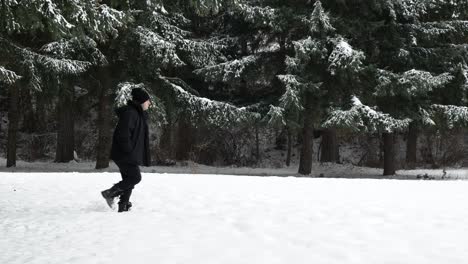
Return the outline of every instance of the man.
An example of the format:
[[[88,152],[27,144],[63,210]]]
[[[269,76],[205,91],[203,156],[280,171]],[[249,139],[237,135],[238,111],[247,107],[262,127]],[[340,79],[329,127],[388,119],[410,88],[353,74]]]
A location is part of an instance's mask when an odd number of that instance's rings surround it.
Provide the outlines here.
[[[147,122],[148,118],[147,110],[150,104],[149,96],[147,92],[140,88],[135,88],[131,91],[132,99],[127,102],[127,105],[116,110],[117,115],[119,119],[114,131],[112,143],[111,158],[119,168],[122,178],[122,180],[109,189],[101,192],[110,208],[114,209],[114,200],[117,196],[121,196],[118,205],[118,212],[128,211],[132,205],[129,200],[134,186],[141,181],[141,175],[139,165],[150,166],[149,131]]]

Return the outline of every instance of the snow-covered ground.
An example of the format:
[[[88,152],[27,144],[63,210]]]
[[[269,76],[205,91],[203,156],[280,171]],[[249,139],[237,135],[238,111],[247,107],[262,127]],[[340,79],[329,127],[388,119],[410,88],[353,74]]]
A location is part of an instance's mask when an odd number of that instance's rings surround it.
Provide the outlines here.
[[[100,196],[101,191],[120,179],[118,173],[21,173],[1,172],[0,177],[0,264],[25,263],[157,263],[218,264],[263,263],[267,264],[282,263],[288,264],[305,263],[368,264],[383,263],[460,264],[468,263],[468,209],[468,181],[414,181],[359,179],[335,179],[284,177],[245,177],[221,175],[143,173],[143,180],[136,188],[132,197],[133,211],[119,214],[110,210]]]

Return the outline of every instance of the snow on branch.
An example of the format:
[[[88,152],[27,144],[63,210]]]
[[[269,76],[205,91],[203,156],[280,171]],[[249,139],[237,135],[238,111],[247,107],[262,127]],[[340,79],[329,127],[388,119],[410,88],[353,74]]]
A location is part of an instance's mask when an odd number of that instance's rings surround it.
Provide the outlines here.
[[[314,38],[310,37],[308,37],[308,38],[296,41],[293,41],[293,43],[296,55],[296,58],[304,62],[308,62],[311,58],[313,56],[321,59],[326,60],[328,55],[328,51],[326,46],[324,42]]]
[[[91,65],[91,63],[87,62],[73,60],[65,59],[57,59],[37,54],[36,57],[36,62],[45,68],[45,70],[55,74],[76,75],[83,73],[87,71]]]
[[[148,56],[157,64],[161,64],[160,68],[169,67],[178,67],[186,65],[179,57],[176,52],[176,45],[166,40],[158,34],[146,28],[139,26],[133,31],[139,43],[142,54]]]
[[[84,61],[88,61],[94,65],[103,66],[109,64],[105,56],[97,47],[97,43],[89,37],[77,38],[76,37],[68,40],[65,39],[47,44],[43,46],[40,50],[53,56],[57,58],[70,59],[76,59]]]
[[[288,74],[286,75],[277,75],[277,78],[284,84],[285,88],[285,93],[281,96],[280,101],[280,106],[284,109],[296,110],[301,111],[303,108],[301,102],[301,91],[304,85],[299,81],[297,76]]]
[[[51,0],[35,0],[33,1],[22,1],[31,4],[35,4],[36,10],[40,12],[43,16],[47,18],[47,21],[51,23],[58,30],[63,34],[67,34],[69,30],[76,26],[67,21],[61,12],[62,10]]]
[[[263,120],[264,120],[269,124],[267,125],[279,127],[280,126],[284,126],[287,124],[285,119],[284,112],[285,110],[281,107],[270,105],[270,107],[269,111],[266,115]]]
[[[24,65],[30,68],[35,68],[36,66],[40,66],[46,71],[50,72],[54,74],[67,74],[76,75],[84,72],[88,70],[92,63],[77,60],[63,59],[59,59],[53,58],[49,56],[40,54],[32,51],[26,48],[20,47],[7,40],[0,37],[0,48],[5,52],[9,52],[11,56],[17,57],[19,60],[21,65]]]
[[[337,70],[344,69],[349,69],[353,72],[358,72],[361,68],[362,62],[365,58],[364,52],[360,51],[354,50],[347,42],[342,39],[340,39],[328,59],[329,63],[329,67],[328,69],[332,75],[335,75]]]
[[[5,28],[0,30],[1,31],[5,30],[6,32],[11,33],[16,32],[20,32],[23,27],[23,26],[15,15],[14,9],[15,10],[18,3],[16,0],[4,0],[2,4],[2,14],[3,18],[2,18],[4,25]]]
[[[244,21],[253,25],[257,27],[265,27],[274,28],[278,24],[276,21],[278,17],[277,11],[273,8],[267,6],[265,7],[256,6],[252,6],[245,4],[238,4],[234,9],[235,12],[239,14]]]
[[[200,122],[220,127],[227,127],[256,120],[261,116],[257,113],[248,111],[246,107],[237,107],[228,103],[212,100],[207,98],[194,95],[188,92],[180,85],[174,83],[167,78],[162,78],[163,82],[174,91],[177,102],[193,117],[192,120],[196,126]],[[183,82],[180,79],[179,82]],[[182,83],[186,85],[188,84]]]
[[[153,11],[148,17],[148,23],[151,30],[160,35],[165,39],[169,41],[179,41],[188,38],[192,36],[192,32],[182,29],[181,27],[190,27],[190,21],[186,19],[183,15],[177,14],[171,14],[171,16],[166,15],[159,12]]]
[[[230,6],[235,4],[239,0],[226,0],[222,1],[218,0],[190,0],[188,3],[195,13],[199,16],[205,16],[216,15],[223,10]]]
[[[121,11],[112,8],[104,4],[99,5],[96,19],[94,22],[94,31],[97,36],[101,40],[107,39],[107,36],[110,35],[114,38],[118,37],[118,32],[120,28],[124,27],[126,21],[130,19],[127,14]]]
[[[335,29],[331,24],[329,16],[329,14],[325,12],[320,1],[316,1],[314,5],[315,7],[311,15],[310,20],[310,32],[314,34],[315,33],[330,33],[335,31]]]
[[[0,66],[0,82],[10,85],[14,83],[22,77],[18,75],[14,72],[6,69],[4,67]]]
[[[468,107],[451,105],[447,105],[433,104],[431,107],[431,114],[434,118],[436,120],[435,123],[441,126],[446,127],[450,129],[457,127],[468,127]]]
[[[240,78],[246,68],[256,63],[259,57],[256,55],[251,55],[242,58],[212,66],[207,67],[195,70],[194,72],[196,75],[204,77],[205,81],[210,82],[229,82],[237,80]]]
[[[422,124],[426,126],[435,126],[436,124],[434,120],[433,121],[433,117],[430,112],[432,111],[430,109],[428,112],[428,110],[421,108],[420,108],[418,112],[419,118]]]
[[[412,69],[401,74],[394,73],[386,70],[378,69],[378,83],[375,94],[377,96],[387,96],[404,95],[410,97],[424,95],[436,88],[442,87],[450,82],[455,77],[448,73],[444,73],[436,76],[434,76],[429,72]]]
[[[215,43],[210,41],[202,40],[190,40],[186,39],[181,41],[177,48],[184,54],[189,64],[196,68],[200,68],[208,66],[213,66],[221,62],[225,62],[227,59],[220,51],[224,46]]]
[[[330,112],[328,117],[323,123],[323,127],[332,127],[348,129],[358,132],[359,131],[374,133],[379,131],[390,132],[401,131],[407,128],[412,120],[408,118],[402,120],[393,118],[388,114],[377,111],[366,105],[362,104],[360,100],[356,97],[352,97],[353,106],[348,110],[334,110]]]

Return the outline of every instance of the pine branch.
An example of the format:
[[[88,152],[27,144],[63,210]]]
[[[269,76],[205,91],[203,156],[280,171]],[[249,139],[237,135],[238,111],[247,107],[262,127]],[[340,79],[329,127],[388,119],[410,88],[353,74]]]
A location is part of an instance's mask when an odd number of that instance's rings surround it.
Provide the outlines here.
[[[136,39],[139,44],[142,55],[147,56],[153,63],[157,64],[159,68],[180,67],[186,64],[178,57],[176,50],[176,45],[166,40],[161,36],[144,27],[139,26],[133,31],[133,35]]]
[[[259,57],[256,55],[251,55],[242,58],[212,66],[208,66],[194,71],[195,74],[204,78],[205,81],[214,83],[215,82],[225,82],[225,83],[237,81],[240,79],[244,72],[247,68],[253,65],[258,61]]]
[[[40,51],[48,54],[56,58],[65,59],[71,59],[85,61],[89,62],[94,65],[100,66],[104,66],[108,64],[107,58],[105,56],[97,47],[97,43],[89,37],[85,37],[81,38],[76,37],[71,39],[58,41],[49,43],[43,46]]]
[[[434,104],[431,106],[430,113],[435,122],[439,127],[447,127],[448,129],[452,129],[456,127],[468,127],[468,107],[451,105],[446,105]]]
[[[175,84],[167,78],[161,77],[165,85],[174,92],[176,100],[192,117],[192,122],[196,125],[203,123],[225,128],[235,126],[239,124],[251,122],[260,118],[259,114],[248,111],[246,107],[237,107],[228,103],[213,100],[203,97],[196,96],[188,92],[179,85]],[[180,79],[179,82],[183,82]]]
[[[331,128],[329,127],[347,129],[358,132],[367,132],[372,133],[380,131],[390,132],[401,131],[407,128],[412,120],[408,118],[401,120],[392,117],[388,114],[377,111],[366,105],[362,104],[360,100],[356,97],[352,97],[353,105],[349,110],[334,110],[330,112],[328,117],[321,126]]]
[[[362,68],[362,63],[365,59],[365,56],[363,52],[354,50],[347,42],[342,39],[340,39],[336,45],[335,48],[330,55],[328,59],[329,65],[328,69],[333,76],[340,70],[349,70],[353,73],[359,72]]]
[[[408,97],[413,97],[426,95],[434,89],[437,88],[442,87],[450,82],[455,77],[448,73],[444,73],[436,76],[434,76],[429,72],[417,70],[413,69],[400,74],[380,69],[378,71],[378,83],[374,95],[381,97],[384,96],[391,96],[402,95]]]
[[[1,66],[0,67],[0,82],[4,83],[5,84],[10,85],[14,83],[18,80],[22,78],[22,76],[17,75],[15,72],[8,70]]]

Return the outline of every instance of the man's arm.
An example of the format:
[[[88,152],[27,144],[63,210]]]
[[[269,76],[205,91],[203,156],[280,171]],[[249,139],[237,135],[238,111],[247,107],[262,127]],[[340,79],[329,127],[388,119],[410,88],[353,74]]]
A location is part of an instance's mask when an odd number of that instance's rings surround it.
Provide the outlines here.
[[[119,119],[118,123],[116,127],[116,132],[115,134],[117,143],[124,152],[128,153],[132,151],[132,146],[131,135],[132,135],[135,128],[136,122],[136,120],[132,112],[127,110],[123,112]]]

